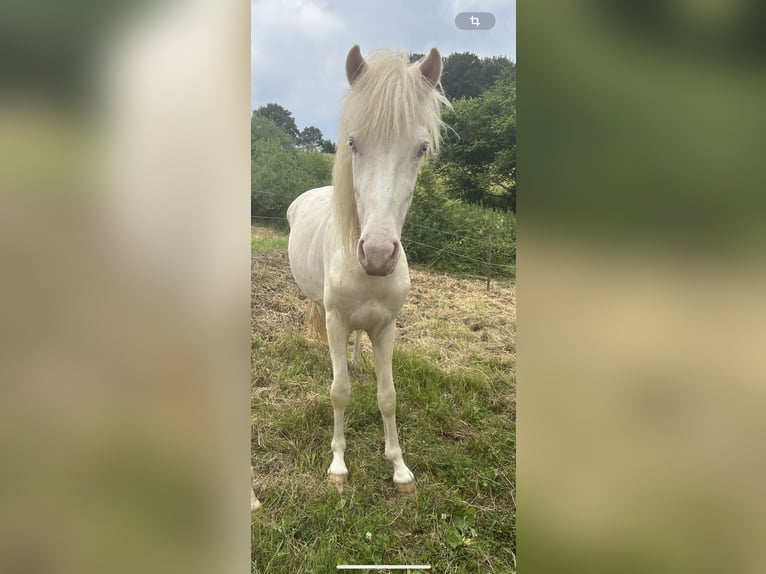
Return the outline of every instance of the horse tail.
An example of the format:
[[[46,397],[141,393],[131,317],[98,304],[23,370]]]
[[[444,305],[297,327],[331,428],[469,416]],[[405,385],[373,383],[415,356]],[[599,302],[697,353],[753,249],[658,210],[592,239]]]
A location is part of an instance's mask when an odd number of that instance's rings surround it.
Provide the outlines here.
[[[328,340],[325,320],[320,311],[317,305],[314,301],[309,300],[305,312],[305,323],[309,328],[320,340],[324,341]]]

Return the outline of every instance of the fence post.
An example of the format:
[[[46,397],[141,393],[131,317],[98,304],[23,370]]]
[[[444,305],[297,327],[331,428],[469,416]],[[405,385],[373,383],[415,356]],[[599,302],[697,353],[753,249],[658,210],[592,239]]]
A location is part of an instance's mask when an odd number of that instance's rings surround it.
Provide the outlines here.
[[[488,235],[488,244],[487,263],[487,267],[486,288],[488,292],[490,289],[491,270],[492,260],[492,233],[490,228]]]

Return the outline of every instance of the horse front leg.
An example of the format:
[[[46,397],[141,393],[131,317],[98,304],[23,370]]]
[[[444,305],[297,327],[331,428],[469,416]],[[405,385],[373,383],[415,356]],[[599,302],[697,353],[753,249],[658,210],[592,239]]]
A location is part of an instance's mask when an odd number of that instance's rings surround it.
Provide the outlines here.
[[[394,386],[392,372],[392,363],[395,323],[391,323],[379,331],[371,334],[370,338],[372,343],[374,364],[377,381],[377,396],[379,409],[382,415],[385,441],[385,456],[393,464],[394,474],[393,479],[398,492],[405,494],[413,494],[416,490],[413,474],[403,461],[402,451],[399,444],[395,415],[396,411],[396,392]]]
[[[350,330],[341,320],[332,313],[328,313],[326,326],[333,371],[333,380],[330,392],[330,397],[334,412],[334,430],[331,444],[333,459],[328,471],[329,479],[341,491],[347,479],[348,471],[344,459],[346,444],[344,433],[344,413],[350,397],[350,386],[347,361],[347,347]]]

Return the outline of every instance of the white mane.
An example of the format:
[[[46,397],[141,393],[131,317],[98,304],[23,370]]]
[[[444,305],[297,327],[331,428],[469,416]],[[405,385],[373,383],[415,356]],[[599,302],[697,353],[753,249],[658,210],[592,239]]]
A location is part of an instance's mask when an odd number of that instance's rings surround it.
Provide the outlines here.
[[[450,106],[439,85],[432,87],[420,72],[420,61],[409,66],[407,53],[381,50],[370,53],[366,59],[365,69],[356,79],[346,95],[344,108],[341,115],[337,150],[333,170],[333,207],[337,229],[341,236],[341,243],[349,255],[355,251],[360,232],[353,186],[351,163],[351,151],[346,142],[351,131],[368,139],[387,142],[394,146],[401,137],[413,132],[415,126],[425,126],[432,152],[438,152],[442,130],[441,107]]]

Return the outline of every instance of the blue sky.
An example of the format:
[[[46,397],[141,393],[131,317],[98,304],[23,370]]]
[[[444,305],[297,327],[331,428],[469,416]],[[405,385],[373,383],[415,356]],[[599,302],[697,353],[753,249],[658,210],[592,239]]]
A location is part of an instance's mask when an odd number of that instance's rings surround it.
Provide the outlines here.
[[[253,109],[270,102],[277,102],[292,112],[299,129],[311,124],[321,129],[325,137],[335,140],[340,107],[347,85],[344,69],[345,56],[353,44],[359,44],[364,54],[378,47],[423,53],[436,46],[444,56],[454,52],[470,51],[480,56],[505,56],[516,62],[516,0],[251,0],[251,105]],[[454,19],[457,13],[468,11],[492,12],[496,18],[496,26],[490,31],[465,31],[455,28]]]

